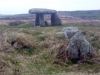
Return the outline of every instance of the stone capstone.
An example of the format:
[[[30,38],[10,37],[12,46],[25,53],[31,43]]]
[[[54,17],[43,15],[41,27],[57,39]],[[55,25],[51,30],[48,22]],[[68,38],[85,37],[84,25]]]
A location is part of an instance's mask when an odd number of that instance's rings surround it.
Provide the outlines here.
[[[29,10],[29,13],[32,14],[50,14],[57,13],[57,11],[56,10],[46,9],[37,8],[33,8]]]
[[[65,36],[65,37],[70,39],[71,38],[79,31],[78,28],[74,27],[65,27],[67,28],[63,28],[61,32],[63,32]]]
[[[68,58],[72,60],[75,59],[79,60],[82,59],[87,56],[90,57],[92,57],[94,54],[94,52],[91,46],[91,45],[85,38],[81,32],[77,32],[71,39],[69,44],[66,49],[68,54]]]

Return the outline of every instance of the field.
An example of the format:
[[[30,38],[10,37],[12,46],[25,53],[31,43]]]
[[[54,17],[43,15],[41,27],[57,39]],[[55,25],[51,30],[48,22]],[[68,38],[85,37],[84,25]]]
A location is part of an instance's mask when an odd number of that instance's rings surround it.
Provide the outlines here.
[[[0,75],[100,75],[100,26],[98,25],[89,25],[82,23],[69,23],[61,26],[57,26],[39,27],[34,27],[33,25],[27,24],[23,24],[16,26],[1,25],[0,28]],[[57,53],[58,55],[59,50],[65,50],[69,42],[69,39],[67,39],[61,34],[56,34],[56,33],[61,31],[63,27],[69,27],[67,26],[72,26],[77,27],[80,31],[85,32],[86,32],[86,39],[92,44],[93,48],[95,51],[96,52],[95,57],[83,64],[74,63],[70,61],[65,62],[61,62],[61,61],[55,64],[54,62],[61,59],[57,58]],[[17,47],[16,45],[12,45],[12,41],[16,41],[17,39]],[[62,46],[64,45],[63,49],[59,47],[63,47]]]
[[[66,19],[62,19],[62,23],[63,25],[70,24],[79,24],[92,26],[96,26],[100,25],[100,20],[86,20],[80,19],[76,20],[78,19],[70,20]],[[35,22],[35,20],[33,19],[18,19],[20,20],[17,19],[15,20],[0,20],[0,25],[5,25],[6,26],[13,22],[21,22],[25,24],[29,24],[33,25]],[[51,24],[50,20],[47,20],[49,24]]]

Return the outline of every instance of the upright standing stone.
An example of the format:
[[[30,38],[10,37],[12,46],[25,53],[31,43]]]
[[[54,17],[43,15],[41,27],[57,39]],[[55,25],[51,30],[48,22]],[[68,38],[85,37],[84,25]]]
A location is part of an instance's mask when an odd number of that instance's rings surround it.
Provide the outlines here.
[[[61,19],[59,17],[56,13],[52,13],[54,14],[51,14],[51,25],[61,25],[62,23],[61,24]]]
[[[35,26],[44,26],[45,25],[44,21],[44,17],[43,14],[36,14]]]

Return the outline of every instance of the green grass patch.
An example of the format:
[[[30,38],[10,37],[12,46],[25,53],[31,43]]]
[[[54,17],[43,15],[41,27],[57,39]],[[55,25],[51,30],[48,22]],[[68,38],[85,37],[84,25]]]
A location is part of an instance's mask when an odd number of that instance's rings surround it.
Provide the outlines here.
[[[35,27],[33,25],[29,24],[22,24],[20,25],[15,26],[11,26],[9,27],[18,28],[28,28]]]

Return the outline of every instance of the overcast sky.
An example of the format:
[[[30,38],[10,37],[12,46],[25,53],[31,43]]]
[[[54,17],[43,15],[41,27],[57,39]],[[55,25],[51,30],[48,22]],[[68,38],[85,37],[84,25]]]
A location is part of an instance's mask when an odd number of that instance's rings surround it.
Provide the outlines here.
[[[58,10],[62,11],[66,11],[81,10],[95,10],[100,9],[100,0],[0,0],[0,14],[17,14],[28,13],[28,10],[31,8],[43,8],[54,9],[60,11]]]

